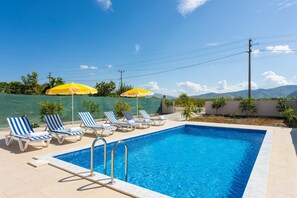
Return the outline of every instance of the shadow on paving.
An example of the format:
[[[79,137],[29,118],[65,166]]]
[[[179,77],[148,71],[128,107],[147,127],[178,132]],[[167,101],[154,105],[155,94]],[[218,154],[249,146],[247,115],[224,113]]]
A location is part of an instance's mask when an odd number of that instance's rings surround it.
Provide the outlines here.
[[[5,140],[6,139],[0,139],[0,148],[4,150],[10,151],[11,153],[18,154],[26,152],[30,152],[43,149],[42,143],[34,143],[34,146],[33,146],[29,144],[27,150],[23,152],[20,150],[18,142],[14,140],[9,146],[6,145]]]
[[[297,154],[297,130],[295,127],[294,130],[293,128],[291,132],[290,132],[292,140],[292,143],[295,149],[296,156]]]

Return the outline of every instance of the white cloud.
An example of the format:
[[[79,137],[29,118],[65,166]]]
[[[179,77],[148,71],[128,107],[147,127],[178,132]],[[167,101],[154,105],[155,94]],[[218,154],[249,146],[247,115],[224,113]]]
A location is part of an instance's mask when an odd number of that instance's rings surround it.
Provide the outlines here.
[[[249,82],[246,81],[242,82],[238,84],[237,84],[233,87],[233,91],[243,90],[248,89],[248,83]],[[251,89],[258,89],[258,84],[255,82],[251,81]]]
[[[114,66],[112,64],[108,64],[107,67],[108,68],[112,68]]]
[[[152,81],[145,85],[146,88],[154,92],[154,91],[158,91],[160,89],[157,82]]]
[[[226,91],[228,89],[227,82],[226,80],[221,80],[223,81],[219,81],[218,84],[217,90],[220,91]]]
[[[285,85],[289,84],[286,78],[280,75],[277,75],[275,72],[271,71],[267,71],[263,73],[262,76],[264,76],[264,82],[272,83],[280,85]]]
[[[80,69],[97,69],[97,67],[95,66],[81,65],[80,64]]]
[[[185,82],[178,82],[176,83],[176,87],[171,88],[171,89],[160,87],[157,82],[153,81],[141,86],[142,87],[146,89],[150,90],[155,93],[158,93],[164,95],[176,96],[177,98],[180,94],[184,93],[188,95],[188,96],[199,95],[212,92],[219,93],[233,92],[234,91],[247,90],[248,88],[248,82],[243,82],[235,84],[229,85],[226,80],[222,80],[217,83],[219,85],[212,87],[211,87],[187,81]],[[252,81],[251,86],[252,90],[260,88],[256,85],[258,84]]]
[[[209,0],[179,0],[178,6],[177,9],[180,14],[184,16],[191,13],[199,7],[206,3]]]
[[[136,54],[139,52],[140,48],[140,44],[136,44],[134,45]]]
[[[290,7],[296,4],[297,2],[296,0],[284,0],[280,1],[277,5],[279,10],[285,9]]]
[[[207,88],[208,87],[200,84],[198,84],[191,82],[187,81],[185,82],[180,82],[176,83],[176,85],[181,88],[179,91],[185,93],[187,93],[189,95],[195,95],[207,92],[210,90]]]
[[[267,46],[265,49],[272,52],[273,53],[291,53],[293,52],[288,45],[280,45],[276,46]]]
[[[112,4],[111,0],[97,0],[97,1],[104,10],[107,10],[112,9]]]
[[[254,56],[258,56],[260,54],[260,50],[258,49],[254,50],[253,49],[252,53]]]
[[[144,88],[149,90],[155,93],[157,93],[165,95],[174,96],[178,96],[179,94],[178,90],[164,88],[160,88],[157,82],[152,81],[140,87],[144,87]]]

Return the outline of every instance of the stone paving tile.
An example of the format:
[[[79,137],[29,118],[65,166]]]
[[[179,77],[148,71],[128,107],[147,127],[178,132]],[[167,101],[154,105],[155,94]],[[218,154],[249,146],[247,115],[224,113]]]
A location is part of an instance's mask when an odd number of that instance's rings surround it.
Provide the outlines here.
[[[27,162],[31,161],[33,157],[62,151],[79,147],[83,145],[90,145],[95,137],[91,134],[86,134],[82,141],[76,142],[72,140],[68,141],[64,145],[59,145],[55,140],[51,142],[48,148],[42,148],[33,146],[29,146],[27,152],[20,152],[19,147],[16,141],[9,147],[5,146],[4,137],[8,133],[8,129],[0,128],[0,154],[1,158],[0,163],[0,198],[28,197],[58,197],[128,197],[120,193],[79,178],[64,171],[48,165],[41,166],[36,168],[28,165]],[[291,139],[297,134],[291,135],[292,129],[272,127],[263,127],[274,131],[273,144],[270,166],[270,172],[267,189],[267,197],[297,197],[297,139]],[[108,142],[112,140],[118,139],[136,134],[145,134],[147,131],[160,129],[182,123],[176,122],[168,121],[166,125],[162,127],[152,127],[147,130],[137,130],[128,133],[116,132],[113,136],[105,137]],[[238,125],[228,125],[222,124],[219,126],[238,127],[246,128],[252,126]],[[219,124],[211,123],[203,123],[199,122],[199,124],[205,124],[213,126],[217,126]],[[262,127],[256,126],[251,127],[262,129]]]

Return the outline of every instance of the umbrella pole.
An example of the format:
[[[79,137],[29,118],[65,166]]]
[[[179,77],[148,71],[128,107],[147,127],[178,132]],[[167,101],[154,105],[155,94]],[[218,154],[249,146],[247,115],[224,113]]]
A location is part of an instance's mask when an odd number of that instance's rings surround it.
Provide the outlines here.
[[[136,108],[137,114],[137,119],[138,117],[138,97],[136,95],[136,104],[137,110]]]
[[[73,105],[74,101],[74,94],[72,94],[72,125],[74,125],[74,109]]]

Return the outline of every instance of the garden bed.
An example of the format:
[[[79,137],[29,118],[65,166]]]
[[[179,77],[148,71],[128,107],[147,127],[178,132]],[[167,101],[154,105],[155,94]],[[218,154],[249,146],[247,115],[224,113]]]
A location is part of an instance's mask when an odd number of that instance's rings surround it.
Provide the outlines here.
[[[203,116],[199,116],[191,118],[189,121],[209,122],[219,123],[236,124],[255,125],[267,126],[282,127],[290,127],[285,123],[283,118],[278,118],[258,117],[241,117],[237,116],[237,117],[224,116],[206,115],[201,115]]]

